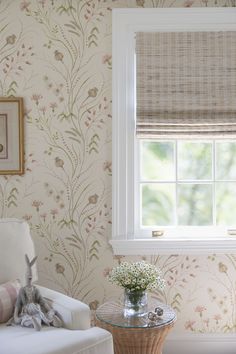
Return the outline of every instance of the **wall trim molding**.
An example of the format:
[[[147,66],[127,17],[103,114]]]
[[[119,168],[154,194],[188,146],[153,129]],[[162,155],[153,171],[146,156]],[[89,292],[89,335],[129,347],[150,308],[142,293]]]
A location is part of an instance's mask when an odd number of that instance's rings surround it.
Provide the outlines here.
[[[185,354],[236,354],[236,337],[235,333],[230,333],[226,334],[222,333],[182,333],[184,334],[171,333],[167,338],[163,350],[163,354],[174,354],[172,353],[180,354],[178,353]]]

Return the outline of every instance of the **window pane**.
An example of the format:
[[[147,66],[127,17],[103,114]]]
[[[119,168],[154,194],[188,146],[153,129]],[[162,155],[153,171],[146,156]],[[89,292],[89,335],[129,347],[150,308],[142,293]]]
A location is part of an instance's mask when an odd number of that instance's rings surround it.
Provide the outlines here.
[[[186,142],[178,142],[178,178],[182,180],[208,180],[212,178],[212,143],[194,142]]]
[[[223,179],[228,180],[232,179],[236,180],[236,143],[232,142],[216,142],[216,179]]]
[[[236,225],[236,183],[216,183],[216,223],[219,225]]]
[[[174,180],[174,142],[158,142],[142,141],[141,146],[141,176],[142,180],[165,180],[167,181]]]
[[[142,184],[142,225],[145,226],[158,225],[163,226],[174,225],[174,211],[175,189],[175,185],[168,183],[158,184],[154,184],[148,183],[150,184]]]
[[[192,225],[199,226],[208,225],[212,225],[212,186],[204,184],[182,184],[178,186],[178,221],[179,225]]]

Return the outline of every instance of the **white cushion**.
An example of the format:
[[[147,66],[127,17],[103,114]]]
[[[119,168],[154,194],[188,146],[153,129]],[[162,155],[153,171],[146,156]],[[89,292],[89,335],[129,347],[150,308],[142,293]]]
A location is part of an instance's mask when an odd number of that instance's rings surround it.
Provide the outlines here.
[[[31,238],[28,224],[26,222],[16,219],[0,219],[0,284],[4,283],[11,280],[20,279],[21,284],[25,284],[25,277],[26,269],[25,254],[29,254],[28,255],[31,260],[35,254],[34,251],[34,246]],[[32,270],[33,276],[33,281],[37,280],[36,267],[34,265]]]
[[[38,332],[31,328],[24,328],[19,326],[11,327],[2,324],[0,327],[0,353],[3,354],[113,354],[113,346],[112,337],[110,333],[98,327],[94,327],[87,330],[73,330],[75,331],[60,328],[48,327],[43,327],[41,331]]]

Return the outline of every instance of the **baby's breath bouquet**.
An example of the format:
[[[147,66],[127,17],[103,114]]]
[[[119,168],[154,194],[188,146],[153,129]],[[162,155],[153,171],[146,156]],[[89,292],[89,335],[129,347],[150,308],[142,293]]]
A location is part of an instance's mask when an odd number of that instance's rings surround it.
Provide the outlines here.
[[[112,269],[110,273],[108,278],[110,282],[124,288],[125,289],[124,298],[124,313],[125,317],[136,316],[142,316],[146,314],[147,310],[147,295],[146,291],[148,290],[163,289],[165,284],[164,280],[161,276],[160,270],[156,266],[147,263],[143,261],[131,263],[123,262],[118,266]]]
[[[163,289],[165,285],[165,281],[161,276],[161,272],[155,265],[149,264],[144,261],[131,263],[123,262],[118,266],[112,269],[109,275],[109,281],[112,283],[122,287],[131,291],[142,291],[159,289]]]

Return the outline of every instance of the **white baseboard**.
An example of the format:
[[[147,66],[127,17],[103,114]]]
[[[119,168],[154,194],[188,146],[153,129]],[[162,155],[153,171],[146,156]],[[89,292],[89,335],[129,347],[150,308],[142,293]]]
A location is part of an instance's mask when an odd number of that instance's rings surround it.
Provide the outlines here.
[[[163,350],[163,354],[236,354],[236,333],[228,334],[217,333],[211,334],[206,333],[202,334],[188,334],[170,334],[166,339]]]

